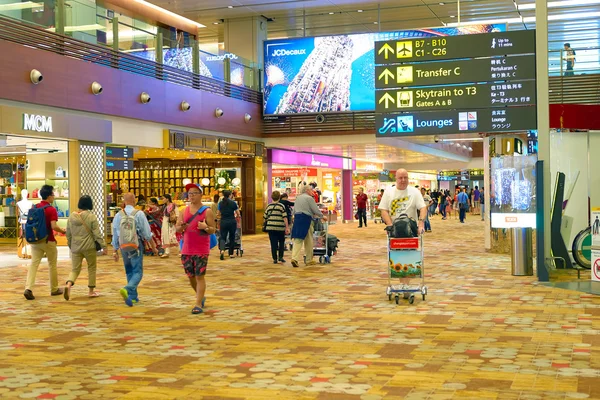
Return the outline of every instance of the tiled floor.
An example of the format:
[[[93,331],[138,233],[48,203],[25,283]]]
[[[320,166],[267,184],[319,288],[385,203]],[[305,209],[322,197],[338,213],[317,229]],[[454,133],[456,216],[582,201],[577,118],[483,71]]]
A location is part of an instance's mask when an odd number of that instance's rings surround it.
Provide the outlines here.
[[[295,269],[270,263],[266,236],[244,237],[244,258],[222,261],[213,255],[209,263],[207,305],[205,315],[192,316],[193,293],[177,259],[147,259],[140,294],[141,304],[127,308],[117,292],[124,283],[123,267],[104,258],[99,266],[99,288],[103,297],[88,299],[84,272],[69,301],[49,296],[46,266],[39,271],[34,301],[26,301],[22,295],[26,266],[0,269],[0,395],[6,398],[105,399],[361,399],[549,399],[600,398],[600,298],[588,294],[537,285],[533,277],[510,277],[508,256],[487,255],[483,249],[483,224],[472,216],[464,226],[453,220],[433,220],[433,233],[426,235],[425,269],[429,295],[425,302],[393,304],[386,299],[386,241],[380,224],[363,229],[339,224],[330,228],[341,240],[339,251],[332,264]],[[60,261],[60,280],[65,281],[70,265]]]

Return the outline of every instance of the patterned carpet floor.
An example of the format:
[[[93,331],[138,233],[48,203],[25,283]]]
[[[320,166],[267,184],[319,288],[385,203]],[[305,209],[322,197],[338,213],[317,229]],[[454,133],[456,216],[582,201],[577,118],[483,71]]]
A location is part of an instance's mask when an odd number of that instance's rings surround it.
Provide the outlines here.
[[[191,315],[194,294],[177,259],[146,258],[139,305],[128,308],[117,293],[124,283],[123,267],[104,256],[100,261],[98,279],[99,298],[88,298],[86,268],[72,292],[71,301],[49,295],[46,263],[39,269],[34,301],[26,301],[22,295],[27,266],[0,268],[0,396],[7,398],[70,399],[363,399],[489,399],[514,400],[600,398],[600,298],[588,294],[537,285],[534,277],[511,277],[509,257],[485,253],[483,242],[483,224],[476,215],[462,225],[455,220],[432,220],[433,232],[425,235],[425,276],[429,291],[425,302],[419,297],[414,304],[388,302],[386,240],[381,225],[370,224],[366,229],[340,223],[329,228],[342,242],[331,264],[297,268],[272,264],[266,235],[244,236],[244,257],[220,262],[215,252],[209,260],[206,314]],[[70,269],[69,261],[59,261],[59,280],[64,283]]]

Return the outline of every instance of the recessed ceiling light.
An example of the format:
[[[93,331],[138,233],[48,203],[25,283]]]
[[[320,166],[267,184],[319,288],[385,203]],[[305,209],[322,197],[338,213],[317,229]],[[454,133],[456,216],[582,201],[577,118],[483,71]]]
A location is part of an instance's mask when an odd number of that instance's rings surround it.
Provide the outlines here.
[[[375,20],[374,24],[378,24],[377,20],[376,22]]]
[[[357,12],[362,13],[363,11],[364,10],[361,9],[357,10]]]
[[[333,15],[335,13],[333,12],[329,12],[329,15]]]
[[[230,9],[234,8],[234,6],[230,5],[226,7]]]
[[[454,18],[457,16],[454,15],[450,15],[450,18]]]
[[[444,6],[446,4],[444,2],[440,2],[439,4],[440,6]]]
[[[213,25],[219,25],[219,22],[214,22]]]

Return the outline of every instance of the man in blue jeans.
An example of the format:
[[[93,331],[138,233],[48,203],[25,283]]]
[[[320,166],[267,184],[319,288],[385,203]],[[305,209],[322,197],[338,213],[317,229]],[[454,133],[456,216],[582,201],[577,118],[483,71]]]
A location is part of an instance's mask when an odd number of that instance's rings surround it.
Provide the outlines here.
[[[466,193],[466,189],[467,188],[463,187],[457,198],[459,204],[459,208],[460,222],[464,223],[466,217],[466,213],[469,208],[470,208],[469,203],[470,202],[468,194]]]
[[[131,306],[139,301],[138,296],[137,288],[143,276],[143,257],[144,241],[148,241],[151,245],[155,256],[157,251],[153,244],[151,230],[147,218],[143,212],[135,210],[135,196],[131,192],[124,195],[125,208],[123,212],[130,216],[134,214],[135,225],[139,242],[139,246],[137,250],[129,250],[121,249],[127,280],[127,285],[119,291],[124,300],[126,305]],[[112,245],[114,249],[114,260],[118,262],[119,258],[120,240],[120,226],[122,218],[121,212],[118,212],[113,221],[113,230]]]

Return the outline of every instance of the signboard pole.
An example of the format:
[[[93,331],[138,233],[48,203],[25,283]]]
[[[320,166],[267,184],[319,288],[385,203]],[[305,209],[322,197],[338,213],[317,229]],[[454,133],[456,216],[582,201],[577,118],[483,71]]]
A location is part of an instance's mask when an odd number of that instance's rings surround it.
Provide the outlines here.
[[[548,12],[546,0],[536,0],[536,8],[535,12],[536,18],[536,61],[537,83],[537,115],[538,137],[538,160],[543,162],[543,168],[542,175],[544,180],[543,185],[544,193],[542,210],[546,210],[546,214],[542,220],[543,225],[537,227],[538,242],[543,241],[544,245],[544,254],[538,254],[538,258],[548,259],[551,255],[551,231],[549,210],[551,210],[551,201],[552,195],[551,191],[550,170],[550,143],[549,108],[549,81],[548,76],[549,72],[548,63]]]

